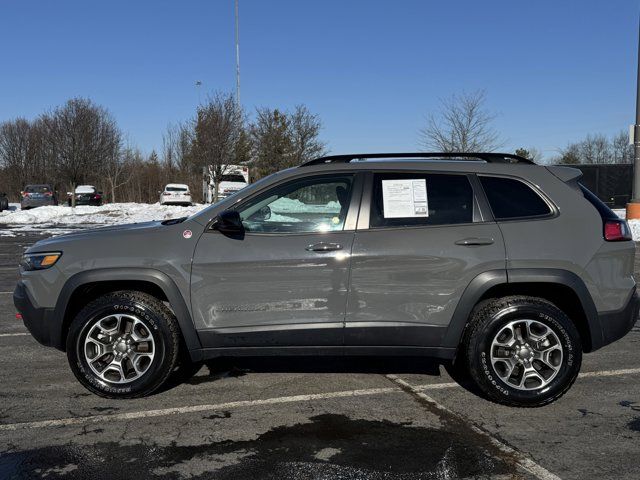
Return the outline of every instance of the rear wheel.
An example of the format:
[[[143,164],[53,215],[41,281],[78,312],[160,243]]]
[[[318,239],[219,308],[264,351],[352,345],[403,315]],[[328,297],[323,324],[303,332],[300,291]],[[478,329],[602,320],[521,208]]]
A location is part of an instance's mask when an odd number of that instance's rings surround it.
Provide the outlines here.
[[[573,322],[558,308],[550,302],[536,297],[512,296],[486,301],[478,305],[472,314],[463,345],[470,376],[481,392],[494,401],[511,406],[530,407],[542,406],[556,400],[570,388],[579,373],[582,356],[582,347],[579,334]]]
[[[112,398],[133,398],[148,395],[161,386],[176,366],[179,347],[179,334],[177,322],[171,311],[155,297],[141,292],[121,291],[101,296],[84,307],[72,322],[67,339],[67,354],[70,365],[76,377],[87,389],[101,396]]]

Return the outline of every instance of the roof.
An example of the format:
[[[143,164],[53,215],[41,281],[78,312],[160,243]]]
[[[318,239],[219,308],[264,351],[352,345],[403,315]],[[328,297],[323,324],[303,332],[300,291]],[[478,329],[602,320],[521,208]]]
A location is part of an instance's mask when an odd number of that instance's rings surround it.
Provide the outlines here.
[[[357,162],[369,160],[384,161],[395,161],[399,160],[406,161],[443,161],[447,162],[460,161],[478,161],[488,163],[517,164],[534,164],[534,162],[518,155],[507,153],[485,152],[404,152],[400,153],[379,153],[349,154],[320,157],[304,163],[299,167],[328,164]]]
[[[95,186],[89,185],[80,185],[76,187],[75,192],[76,193],[94,193],[96,190]]]

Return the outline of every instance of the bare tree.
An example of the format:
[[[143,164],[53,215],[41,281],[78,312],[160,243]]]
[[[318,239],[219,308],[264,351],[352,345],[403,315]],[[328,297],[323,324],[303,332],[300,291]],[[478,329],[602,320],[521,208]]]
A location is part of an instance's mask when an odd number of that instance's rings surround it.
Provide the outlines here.
[[[256,117],[250,128],[250,131],[254,149],[254,163],[256,167],[258,178],[293,165],[292,153],[293,149],[293,143],[290,134],[290,120],[287,114],[277,109],[263,108],[257,108]]]
[[[503,145],[499,135],[492,127],[492,123],[496,116],[485,108],[486,96],[485,91],[477,91],[473,93],[464,93],[460,95],[454,95],[447,99],[441,101],[441,108],[438,115],[430,115],[427,120],[427,126],[420,131],[420,144],[424,149],[448,152],[473,152],[494,151]]]
[[[560,149],[560,157],[554,160],[561,163],[582,164],[602,164],[631,163],[633,156],[633,147],[628,144],[627,135],[623,130],[616,135],[610,138],[602,134],[589,134],[581,141],[569,143],[566,148]]]
[[[580,144],[581,155],[580,155],[583,163],[596,164],[601,164],[612,163],[612,153],[610,147],[609,141],[605,135],[599,134],[589,134]]]
[[[312,114],[305,105],[297,105],[294,110],[290,115],[290,122],[289,122],[292,147],[293,151],[291,160],[294,165],[298,165],[314,158],[324,155],[326,152],[326,144],[319,139],[319,135],[322,125],[318,115]]]
[[[611,141],[611,145],[612,159],[613,163],[633,163],[633,145],[629,144],[628,133],[622,129],[618,134],[613,137]]]
[[[30,152],[31,124],[26,120],[18,117],[18,119],[0,124],[0,162],[7,177],[11,177],[13,181],[10,186],[12,190],[21,188],[28,182],[30,175]]]
[[[106,160],[102,168],[102,172],[104,177],[108,183],[111,202],[114,203],[117,201],[117,191],[130,182],[132,178],[130,174],[132,163],[136,161],[135,149],[128,145],[127,147],[119,151],[118,154]]]
[[[306,161],[325,154],[326,150],[326,144],[318,138],[322,125],[318,116],[310,112],[305,105],[297,105],[292,113],[283,112],[278,109],[258,108],[256,118],[250,128],[250,132],[254,150],[254,159],[258,172],[258,176],[264,176],[282,169],[298,165]]]
[[[526,158],[536,163],[540,163],[543,161],[543,157],[542,152],[538,149],[534,147],[530,147],[528,148],[519,148],[515,150],[515,154],[522,157]]]
[[[77,98],[68,101],[64,106],[58,108],[43,118],[48,131],[47,138],[51,145],[56,164],[61,177],[67,181],[73,193],[75,187],[118,156],[121,140],[121,134],[113,118],[107,110],[102,107],[96,105],[88,99]],[[75,196],[72,195],[72,206],[75,206]]]
[[[232,94],[218,93],[199,106],[193,129],[192,164],[196,169],[208,168],[216,186],[213,201],[216,202],[218,198],[218,186],[227,166],[233,164],[236,157],[236,149],[244,128],[244,114]]]

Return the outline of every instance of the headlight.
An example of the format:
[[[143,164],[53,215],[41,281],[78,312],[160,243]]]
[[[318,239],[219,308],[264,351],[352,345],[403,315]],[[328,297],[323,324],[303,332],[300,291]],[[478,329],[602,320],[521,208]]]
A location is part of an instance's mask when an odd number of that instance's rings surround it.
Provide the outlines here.
[[[43,270],[52,267],[58,260],[61,256],[63,252],[48,252],[46,253],[40,253],[24,254],[20,263],[20,266],[26,271]]]

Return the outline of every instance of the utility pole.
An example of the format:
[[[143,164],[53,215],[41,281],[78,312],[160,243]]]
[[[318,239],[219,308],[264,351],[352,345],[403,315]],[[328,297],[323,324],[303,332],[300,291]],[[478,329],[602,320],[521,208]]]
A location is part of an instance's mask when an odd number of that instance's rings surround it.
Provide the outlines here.
[[[640,24],[639,22],[638,43],[638,57],[636,93],[636,112],[635,123],[633,127],[634,159],[633,186],[631,203],[627,204],[626,219],[640,219]]]
[[[235,35],[236,57],[236,98],[237,106],[240,107],[240,65],[239,42],[239,0],[235,0]]]

